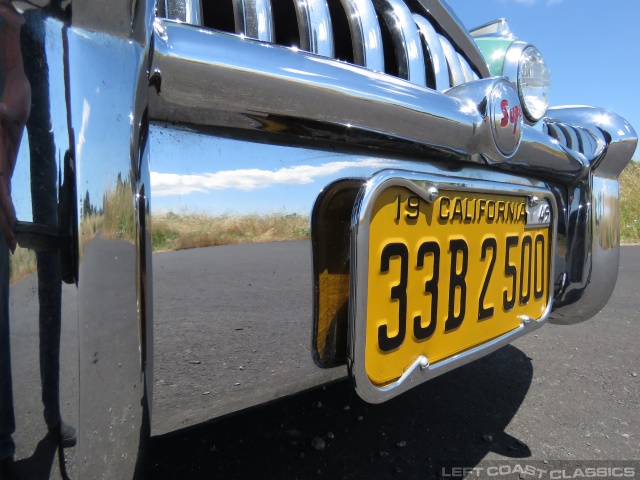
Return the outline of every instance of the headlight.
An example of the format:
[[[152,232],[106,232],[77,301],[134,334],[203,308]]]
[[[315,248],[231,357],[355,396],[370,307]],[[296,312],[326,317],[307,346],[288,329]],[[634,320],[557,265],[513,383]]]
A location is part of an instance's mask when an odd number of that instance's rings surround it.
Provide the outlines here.
[[[503,69],[503,75],[508,78],[518,93],[527,120],[532,123],[536,123],[544,116],[549,104],[550,80],[549,70],[537,48],[523,42],[513,42],[507,52]]]
[[[542,118],[549,106],[550,76],[549,71],[539,51],[534,47],[528,47],[522,54],[518,71],[518,92],[527,117],[531,121],[536,122]]]

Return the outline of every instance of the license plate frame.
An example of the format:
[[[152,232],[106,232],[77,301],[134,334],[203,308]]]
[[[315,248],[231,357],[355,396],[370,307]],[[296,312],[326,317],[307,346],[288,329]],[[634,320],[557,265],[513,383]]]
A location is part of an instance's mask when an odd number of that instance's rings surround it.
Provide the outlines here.
[[[553,302],[553,276],[556,245],[557,217],[557,206],[552,191],[521,178],[514,184],[489,180],[448,177],[396,170],[388,170],[380,172],[369,179],[360,191],[353,210],[351,230],[351,247],[348,368],[358,394],[369,403],[381,403],[437,376],[483,356],[493,351],[523,335],[540,328],[546,321],[551,311]],[[516,316],[514,327],[501,334],[433,363],[424,355],[408,360],[402,375],[386,384],[378,384],[371,380],[366,366],[369,281],[370,261],[369,255],[372,217],[376,200],[389,188],[401,188],[409,190],[424,202],[433,203],[434,198],[449,192],[468,192],[469,196],[495,195],[526,200],[526,221],[525,230],[547,229],[546,241],[548,261],[543,269],[546,282],[545,306],[539,318],[534,319],[525,315]],[[527,288],[531,291],[531,282]]]

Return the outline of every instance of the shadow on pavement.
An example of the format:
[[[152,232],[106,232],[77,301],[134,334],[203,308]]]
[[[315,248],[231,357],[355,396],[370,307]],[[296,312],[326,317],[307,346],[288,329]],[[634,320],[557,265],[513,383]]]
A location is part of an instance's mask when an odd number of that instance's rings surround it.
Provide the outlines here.
[[[149,457],[148,478],[229,479],[305,479],[310,478],[379,479],[390,478],[417,479],[440,478],[443,468],[475,466],[491,451],[513,458],[525,458],[531,455],[529,446],[503,432],[524,400],[532,380],[533,371],[530,359],[514,346],[507,346],[483,359],[449,373],[384,404],[371,406],[358,398],[349,382],[343,381],[224,419],[153,438]]]
[[[14,477],[18,479],[31,480],[47,480],[51,478],[59,478],[66,479],[68,478],[64,464],[59,458],[60,452],[57,441],[48,433],[43,439],[39,441],[31,457],[26,458],[16,461],[14,468]],[[56,467],[54,470],[54,463],[58,462],[58,467],[62,467],[60,474]]]

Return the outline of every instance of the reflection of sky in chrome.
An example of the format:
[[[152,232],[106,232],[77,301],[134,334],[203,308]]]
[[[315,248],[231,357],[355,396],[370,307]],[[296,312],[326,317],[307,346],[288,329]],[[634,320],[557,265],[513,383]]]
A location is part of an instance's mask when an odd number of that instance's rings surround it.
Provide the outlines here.
[[[309,213],[317,195],[328,183],[338,178],[365,176],[390,162],[368,157],[350,157],[349,162],[341,155],[308,149],[247,142],[203,135],[154,125],[150,132],[152,210],[157,213],[172,211],[205,211],[211,213],[267,213],[277,211]]]
[[[76,153],[78,184],[78,195],[82,200],[88,192],[93,206],[100,208],[105,190],[112,188],[118,176],[127,179],[131,166],[130,151],[131,123],[131,84],[117,76],[121,72],[134,71],[138,69],[137,53],[128,40],[74,29],[68,29],[70,80],[73,87],[71,119],[75,128]],[[51,115],[51,129],[54,139],[54,154],[59,167],[69,146],[70,137],[67,127],[67,111],[65,98],[62,23],[58,21],[49,19],[46,23],[45,42],[50,90],[50,111],[38,113]],[[29,149],[25,131],[12,182],[12,193],[18,219],[24,221],[32,221]],[[103,55],[106,50],[111,55]],[[57,181],[62,173],[58,172]]]
[[[16,210],[17,218],[22,221],[32,221],[30,175],[30,165],[28,135],[25,128],[12,180],[12,197]],[[62,45],[60,41],[53,41],[48,39],[59,39],[61,35],[62,23],[49,19],[45,24],[47,41],[45,42],[46,54],[49,61],[49,80],[52,91],[64,92],[64,66],[62,60]],[[54,146],[58,158],[63,158],[68,144],[68,140],[66,120],[66,108],[64,94],[50,96],[51,108],[51,126],[54,136],[59,136],[67,144]],[[60,59],[58,63],[54,59]]]
[[[212,190],[218,190],[235,189],[245,191],[273,187],[277,185],[304,185],[314,183],[318,177],[323,177],[334,174],[349,168],[364,166],[375,166],[380,163],[375,160],[364,160],[356,162],[330,162],[317,165],[301,165],[275,170],[249,169],[226,170],[213,173],[206,173],[195,175],[184,175],[176,173],[169,173],[151,172],[151,184],[154,197],[177,195],[185,195],[196,192],[208,192]]]

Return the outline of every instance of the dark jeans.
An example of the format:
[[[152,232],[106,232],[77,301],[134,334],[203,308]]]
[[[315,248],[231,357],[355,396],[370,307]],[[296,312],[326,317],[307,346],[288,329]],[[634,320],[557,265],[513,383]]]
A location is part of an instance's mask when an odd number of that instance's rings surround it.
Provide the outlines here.
[[[27,125],[30,153],[31,194],[33,222],[57,227],[58,221],[57,179],[58,175],[57,153],[51,127],[52,123],[50,110],[48,62],[46,56],[45,39],[46,33],[45,20],[48,14],[38,9],[26,11],[24,16],[26,23],[22,28],[22,45],[25,62],[25,71],[31,86],[33,104]],[[60,421],[59,394],[59,367],[61,324],[61,275],[59,253],[55,252],[37,252],[38,299],[39,303],[39,337],[40,371],[45,421],[49,429],[56,427]]]
[[[61,288],[59,258],[57,253],[45,252],[37,252],[38,266],[39,332],[39,342],[40,376],[42,391],[42,402],[44,406],[44,417],[48,429],[56,428],[61,420],[59,398],[59,366],[61,323]],[[9,252],[4,237],[0,234],[0,460],[15,454],[15,446],[11,436],[15,431],[15,421],[13,403],[10,346],[9,305]]]
[[[34,101],[27,126],[31,158],[30,166],[33,216],[34,222],[57,227],[58,220],[56,151],[51,128],[51,118],[49,108],[49,74],[47,68],[45,41],[45,14],[39,10],[28,10],[23,17],[27,22],[22,28],[22,43],[25,72],[29,80]],[[59,386],[59,367],[61,324],[61,278],[59,254],[55,252],[37,252],[39,319],[39,347],[40,375],[45,422],[49,429],[57,427],[60,421]],[[15,446],[11,436],[15,431],[11,368],[9,321],[9,252],[4,237],[0,233],[0,460],[15,453]]]
[[[13,403],[10,345],[9,312],[9,251],[4,236],[0,233],[0,460],[13,455],[15,451],[15,446],[11,436],[15,430],[15,423]]]
[[[37,252],[38,297],[39,301],[39,353],[40,375],[42,390],[42,401],[44,408],[44,417],[47,427],[51,429],[58,426],[61,419],[60,412],[59,393],[61,321],[61,278],[59,254],[55,252]]]

